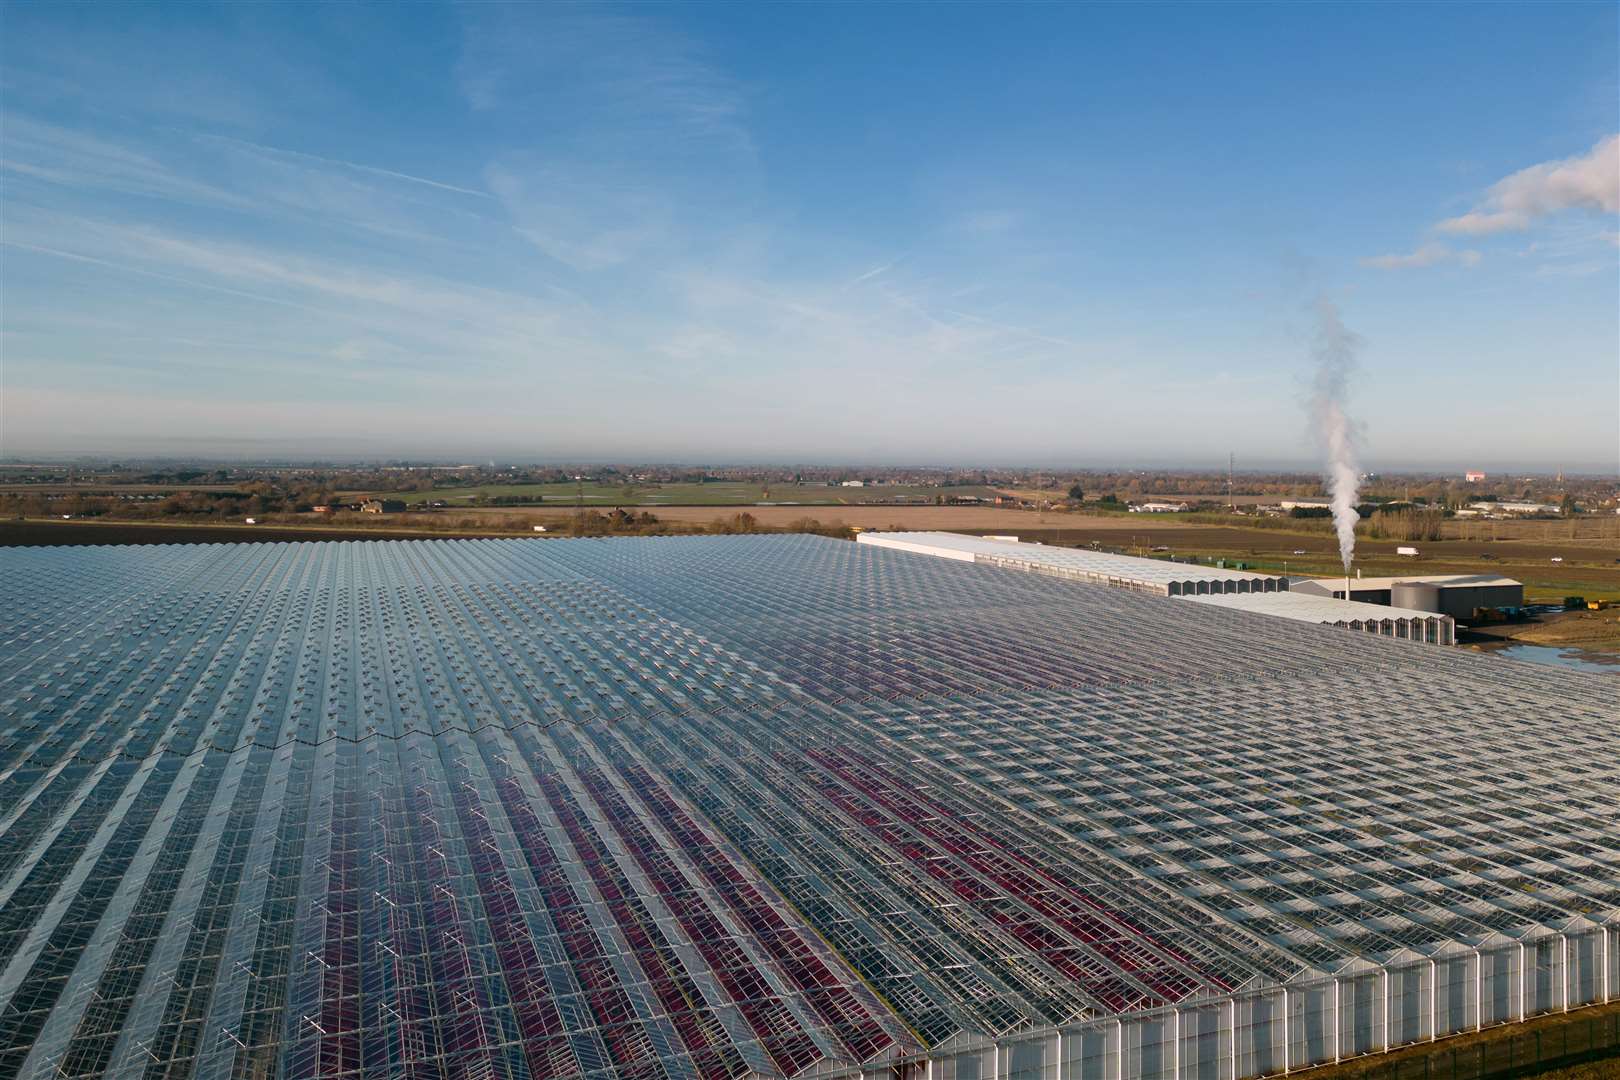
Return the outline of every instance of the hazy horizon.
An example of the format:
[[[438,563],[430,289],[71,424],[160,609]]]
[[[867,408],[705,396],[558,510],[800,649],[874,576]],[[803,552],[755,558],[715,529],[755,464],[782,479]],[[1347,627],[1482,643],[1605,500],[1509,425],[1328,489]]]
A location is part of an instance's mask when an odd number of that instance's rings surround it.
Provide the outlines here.
[[[1007,6],[7,5],[3,45],[0,456],[155,455],[783,463],[1116,462],[1125,467],[1317,467],[1309,417],[1313,301],[1327,296],[1360,342],[1345,396],[1365,469],[1620,473],[1620,14],[1613,5]]]
[[[1076,461],[1059,459],[1037,460],[922,458],[876,460],[851,458],[786,456],[763,458],[716,456],[693,458],[598,456],[546,456],[503,452],[456,455],[335,453],[324,455],[306,449],[304,454],[182,452],[116,453],[9,453],[0,457],[0,468],[55,467],[76,465],[225,465],[274,468],[325,467],[445,469],[467,467],[637,467],[658,468],[783,469],[788,468],[959,471],[1049,471],[1055,473],[1158,471],[1224,475],[1228,469],[1225,457],[1204,462],[1173,458]],[[1576,463],[1546,468],[1510,461],[1414,463],[1368,461],[1361,464],[1367,474],[1439,476],[1484,470],[1489,480],[1511,477],[1564,475],[1591,478],[1620,478],[1614,468],[1591,463]],[[1321,462],[1303,459],[1240,461],[1234,467],[1237,476],[1280,473],[1321,475]]]

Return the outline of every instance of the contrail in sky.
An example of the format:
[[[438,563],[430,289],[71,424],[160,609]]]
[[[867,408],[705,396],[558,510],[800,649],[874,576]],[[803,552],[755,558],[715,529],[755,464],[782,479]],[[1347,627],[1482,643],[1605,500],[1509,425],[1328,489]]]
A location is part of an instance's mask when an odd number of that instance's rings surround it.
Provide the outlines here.
[[[319,162],[324,164],[417,184],[455,193],[487,199],[495,198],[489,192],[468,188],[375,166],[326,157],[320,155],[278,147],[268,146],[241,139],[215,134],[191,132],[194,137],[203,140],[243,147],[265,154],[279,155]]]

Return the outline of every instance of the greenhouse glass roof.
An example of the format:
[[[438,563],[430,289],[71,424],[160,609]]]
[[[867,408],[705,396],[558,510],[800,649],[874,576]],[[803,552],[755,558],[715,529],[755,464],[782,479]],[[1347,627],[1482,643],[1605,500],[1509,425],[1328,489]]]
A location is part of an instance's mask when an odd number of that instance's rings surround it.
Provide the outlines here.
[[[0,1076],[630,1077],[825,1074],[1070,1023],[1112,1017],[1614,920],[1620,909],[1620,746],[1612,678],[1397,642],[1141,593],[820,538],[750,537],[435,541],[0,549]]]
[[[1300,591],[1278,593],[1214,594],[1184,597],[1190,601],[1233,609],[1313,622],[1334,623],[1355,620],[1371,621],[1388,620],[1434,620],[1448,618],[1442,613],[1341,599]]]
[[[1216,592],[1266,592],[1287,591],[1288,579],[1280,576],[1155,558],[1139,557],[1092,549],[1055,546],[1007,539],[942,532],[867,532],[860,533],[859,543],[942,557],[1047,573],[1051,575],[1175,595]]]

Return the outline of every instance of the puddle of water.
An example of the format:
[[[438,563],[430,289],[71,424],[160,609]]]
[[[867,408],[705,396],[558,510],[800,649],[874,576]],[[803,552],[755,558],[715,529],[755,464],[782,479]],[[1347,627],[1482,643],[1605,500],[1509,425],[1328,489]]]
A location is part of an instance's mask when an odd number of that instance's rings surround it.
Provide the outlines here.
[[[1603,672],[1620,675],[1620,655],[1593,652],[1572,648],[1525,644],[1517,644],[1491,650],[1492,654],[1520,660],[1588,671]]]

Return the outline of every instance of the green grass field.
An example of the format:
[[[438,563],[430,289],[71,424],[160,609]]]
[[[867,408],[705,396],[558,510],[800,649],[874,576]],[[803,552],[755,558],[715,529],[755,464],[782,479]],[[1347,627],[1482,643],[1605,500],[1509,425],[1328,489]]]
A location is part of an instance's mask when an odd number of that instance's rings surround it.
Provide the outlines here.
[[[699,484],[584,485],[582,493],[572,484],[483,485],[463,488],[446,487],[431,491],[408,493],[378,493],[377,497],[400,498],[412,505],[441,500],[453,506],[470,504],[474,498],[518,497],[544,500],[545,504],[571,508],[581,493],[586,507],[629,506],[753,505],[760,504],[822,506],[883,504],[902,498],[932,502],[936,495],[994,498],[993,490],[981,487],[957,487],[947,488],[899,485],[857,488],[833,487],[822,484],[786,484],[765,486],[758,483],[719,482]]]

